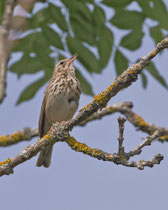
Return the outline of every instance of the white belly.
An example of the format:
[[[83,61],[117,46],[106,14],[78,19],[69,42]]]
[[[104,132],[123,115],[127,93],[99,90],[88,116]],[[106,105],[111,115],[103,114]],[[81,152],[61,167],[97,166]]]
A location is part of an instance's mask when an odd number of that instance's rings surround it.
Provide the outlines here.
[[[78,107],[78,103],[75,101],[68,102],[68,96],[63,94],[59,94],[61,95],[54,95],[50,101],[46,105],[46,114],[47,118],[50,123],[58,122],[70,120],[72,118]]]

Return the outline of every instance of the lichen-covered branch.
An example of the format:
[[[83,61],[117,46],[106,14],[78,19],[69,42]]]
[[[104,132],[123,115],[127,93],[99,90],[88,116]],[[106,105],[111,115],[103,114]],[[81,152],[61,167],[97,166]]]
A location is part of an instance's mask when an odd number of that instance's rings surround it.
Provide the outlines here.
[[[120,164],[131,167],[136,167],[142,170],[146,166],[153,167],[154,164],[159,164],[163,157],[159,154],[154,157],[151,161],[145,161],[143,160],[136,162],[133,161],[129,162],[125,158],[121,157],[116,158],[115,154],[109,154],[97,149],[95,150],[90,148],[85,145],[78,142],[72,137],[69,137],[68,133],[74,126],[78,125],[84,121],[87,121],[88,118],[94,114],[101,108],[101,109],[105,107],[111,98],[115,96],[119,91],[129,86],[136,81],[143,68],[149,64],[152,58],[156,56],[161,50],[168,47],[168,36],[158,44],[155,49],[145,56],[141,58],[139,62],[132,65],[119,76],[107,89],[100,94],[95,96],[92,102],[85,107],[79,111],[78,115],[66,125],[67,126],[57,123],[53,124],[54,128],[52,132],[50,130],[49,134],[44,137],[38,142],[22,151],[19,155],[12,159],[7,159],[7,161],[0,163],[0,175],[9,174],[11,173],[14,167],[36,155],[37,153],[49,144],[53,144],[58,141],[66,141],[70,147],[76,151],[79,151],[102,160],[108,160],[108,159],[117,164]],[[159,129],[160,137],[163,133],[164,129]],[[126,111],[122,113],[126,115]]]
[[[25,127],[23,132],[19,131],[17,131],[17,132],[10,135],[4,135],[0,136],[0,145],[1,147],[5,147],[10,145],[15,144],[19,142],[27,140],[27,141],[32,139],[33,137],[37,136],[38,133],[37,129],[26,128]]]
[[[115,104],[111,106],[107,106],[104,108],[99,110],[95,113],[94,113],[91,115],[85,120],[80,123],[79,126],[84,126],[89,122],[91,122],[95,120],[99,120],[103,118],[105,116],[113,114],[117,112],[123,113],[121,112],[126,109],[126,110],[130,110],[133,106],[132,102],[121,102],[116,104]]]
[[[65,139],[67,139],[69,135],[67,131],[65,129],[64,125],[60,124],[61,123],[58,123],[54,124],[54,129],[47,134],[49,135],[46,135],[42,138],[40,139],[34,144],[30,146],[28,146],[15,157],[10,159],[9,157],[6,161],[0,162],[0,176],[4,175],[8,175],[12,173],[13,173],[13,168],[22,163],[28,160],[37,155],[38,152],[44,149],[44,147],[48,146],[49,144],[53,144],[59,141],[65,141]]]
[[[1,104],[3,100],[6,95],[6,76],[8,60],[9,52],[9,47],[10,49],[9,42],[9,35],[11,27],[13,11],[16,1],[17,0],[6,0],[6,4],[4,13],[1,27],[0,34],[0,102]]]
[[[163,142],[164,141],[168,141],[168,129],[166,128],[160,127],[150,123],[146,122],[143,118],[132,111],[130,110],[124,110],[123,109],[122,114],[124,114],[128,121],[140,130],[147,133],[151,135],[152,134],[157,130],[159,130],[161,134],[159,140]]]
[[[4,162],[0,162],[0,176],[4,175],[8,175],[12,173],[13,173],[13,168],[37,155],[37,153],[43,149],[50,144],[53,144],[60,141],[66,142],[71,148],[77,152],[81,152],[92,157],[96,158],[100,160],[113,162],[114,164],[127,166],[130,167],[135,167],[141,170],[143,170],[145,166],[149,167],[153,167],[156,164],[160,164],[160,162],[163,158],[163,156],[159,154],[157,155],[150,161],[141,160],[137,162],[133,161],[130,162],[128,161],[129,157],[136,155],[145,145],[151,143],[154,138],[159,136],[159,131],[156,136],[148,137],[148,138],[144,143],[140,144],[137,148],[132,151],[128,153],[123,153],[122,157],[121,159],[120,154],[115,154],[117,153],[112,154],[105,152],[99,149],[93,149],[89,147],[85,144],[79,142],[74,138],[70,136],[68,131],[65,128],[65,124],[55,123],[53,126],[53,130],[49,132],[49,134],[40,139],[34,144],[30,146],[28,146],[15,157],[11,159],[9,158],[5,161]]]
[[[131,154],[132,157],[135,150],[131,151],[128,153],[123,153],[122,158],[119,154],[113,153],[113,154],[105,152],[99,149],[93,149],[89,147],[85,144],[78,142],[75,138],[71,137],[70,137],[65,140],[65,141],[71,148],[72,149],[77,152],[81,152],[84,154],[88,155],[97,159],[100,160],[107,161],[115,163],[113,164],[121,165],[129,167],[135,167],[143,171],[144,167],[152,167],[156,164],[160,164],[161,160],[163,160],[163,156],[159,154],[155,155],[153,159],[150,161],[140,160],[136,162],[134,161],[128,161],[129,157],[128,155]],[[141,145],[137,147],[141,147]]]
[[[145,56],[141,58],[139,62],[135,64],[133,64],[118,77],[115,80],[107,89],[100,94],[95,96],[93,101],[85,107],[82,109],[80,111],[76,117],[75,119],[71,120],[69,128],[71,129],[76,125],[80,124],[81,122],[85,120],[94,113],[98,111],[98,109],[105,107],[111,98],[115,96],[118,92],[125,88],[129,86],[138,79],[138,76],[141,72],[145,66],[149,65],[150,61],[162,50],[165,48],[168,48],[168,37],[167,37],[159,43],[154,49],[154,50],[149,53]]]
[[[86,125],[87,123],[92,121],[95,120],[101,119],[105,116],[113,114],[117,112],[118,112],[124,115],[130,123],[136,127],[137,129],[147,133],[150,135],[154,133],[157,129],[158,130],[160,131],[162,135],[160,136],[159,140],[163,142],[164,141],[168,141],[168,128],[163,128],[147,122],[140,116],[134,112],[132,110],[133,105],[132,102],[121,102],[123,103],[118,103],[111,106],[106,106],[106,107],[90,116],[89,117],[88,119],[80,123],[79,125],[82,126]]]

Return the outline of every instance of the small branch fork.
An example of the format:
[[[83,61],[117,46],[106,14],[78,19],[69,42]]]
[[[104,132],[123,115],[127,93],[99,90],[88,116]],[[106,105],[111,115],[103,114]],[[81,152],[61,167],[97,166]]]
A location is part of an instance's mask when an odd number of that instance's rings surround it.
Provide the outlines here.
[[[152,141],[160,136],[159,131],[155,131],[153,135],[146,138],[143,143],[139,145],[133,150],[128,153],[123,153],[122,156],[119,154],[113,153],[115,154],[111,154],[98,149],[93,149],[89,147],[85,144],[79,142],[74,138],[70,136],[66,128],[65,130],[65,125],[59,123],[55,123],[54,125],[53,123],[54,129],[55,130],[50,131],[47,135],[40,139],[34,144],[30,146],[28,146],[21,152],[15,157],[11,159],[8,158],[5,162],[0,162],[0,176],[4,175],[8,175],[12,173],[13,173],[13,168],[37,155],[37,153],[43,149],[45,147],[52,143],[53,144],[60,141],[66,142],[71,148],[77,152],[81,152],[99,160],[108,161],[112,162],[118,165],[120,164],[121,165],[129,167],[135,167],[143,171],[144,167],[152,167],[156,164],[160,164],[161,160],[163,160],[163,156],[159,154],[158,154],[150,161],[141,160],[137,162],[133,161],[129,162],[128,160],[135,155],[140,154],[144,146],[149,145]],[[122,153],[123,151],[125,149],[122,149]]]
[[[54,128],[53,131],[51,131],[45,136],[33,145],[26,148],[20,153],[16,157],[12,158],[0,163],[0,176],[12,173],[14,167],[31,158],[37,155],[37,153],[49,144],[53,144],[59,141],[63,141],[67,143],[70,147],[76,151],[82,152],[92,157],[106,161],[110,161],[116,164],[121,164],[125,166],[132,167],[136,167],[142,170],[146,166],[151,167],[155,164],[159,164],[163,157],[163,156],[159,154],[154,157],[151,161],[146,161],[142,160],[137,162],[132,161],[128,163],[129,157],[133,156],[133,152],[128,154],[124,153],[124,158],[117,154],[110,154],[102,151],[98,149],[93,149],[84,144],[82,144],[69,135],[69,131],[71,131],[75,125],[79,125],[83,122],[86,121],[100,109],[104,108],[112,97],[113,97],[121,90],[129,86],[138,79],[138,75],[140,74],[144,67],[148,65],[153,58],[162,50],[168,47],[168,37],[167,37],[159,43],[154,50],[145,56],[141,58],[139,62],[132,65],[126,70],[104,91],[100,94],[95,96],[92,102],[85,107],[79,111],[78,115],[72,120],[66,126],[58,123],[53,124]],[[150,133],[149,139],[153,139],[158,138],[165,135],[166,129],[160,129],[158,130],[154,130],[152,134]],[[150,130],[145,130],[148,124],[151,129],[151,127],[148,123],[145,127],[139,127],[146,132],[150,132]],[[141,123],[141,119],[137,119],[138,123],[134,125],[138,127]],[[142,146],[137,147],[142,149]],[[128,113],[122,112],[126,115]],[[157,131],[159,134],[155,135]],[[130,116],[130,121],[132,120]]]

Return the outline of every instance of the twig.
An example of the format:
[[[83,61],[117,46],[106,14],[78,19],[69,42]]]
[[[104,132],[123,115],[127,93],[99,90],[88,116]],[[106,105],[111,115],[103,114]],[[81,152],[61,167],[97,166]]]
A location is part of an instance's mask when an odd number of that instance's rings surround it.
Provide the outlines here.
[[[142,117],[138,115],[130,109],[134,106],[133,105],[132,102],[120,102],[122,103],[118,103],[111,106],[108,106],[90,116],[89,117],[89,118],[79,124],[80,126],[84,126],[89,122],[93,121],[94,120],[99,120],[103,118],[105,116],[113,114],[117,112],[118,112],[124,115],[130,123],[140,130],[149,134],[149,135],[153,134],[156,130],[159,130],[162,134],[159,139],[161,141],[168,141],[168,129],[166,128],[160,127],[153,124],[151,124],[145,121]]]
[[[99,110],[95,113],[90,116],[85,120],[81,122],[78,126],[85,126],[88,122],[92,122],[94,120],[99,120],[103,118],[105,116],[113,114],[117,112],[123,113],[121,112],[126,109],[127,110],[131,110],[131,109],[133,106],[132,102],[121,102],[116,104],[115,104],[111,106],[107,106],[104,108],[100,110]]]
[[[139,169],[139,170],[143,170],[145,166],[146,167],[152,167],[156,164],[160,164],[161,160],[163,160],[163,156],[159,154],[155,155],[153,159],[150,161],[140,160],[136,162],[134,161],[129,162],[125,159],[121,159],[119,155],[118,157],[118,154],[111,154],[98,149],[93,149],[89,147],[85,144],[78,142],[75,138],[71,137],[70,137],[65,140],[65,141],[71,148],[71,149],[76,151],[77,152],[82,152],[82,153],[90,156],[99,160],[107,161],[112,162],[115,164],[130,167],[135,167]]]
[[[126,159],[130,159],[128,158],[132,157],[136,155],[139,155],[142,151],[142,149],[143,147],[151,145],[152,141],[161,136],[161,134],[159,130],[157,130],[152,134],[154,135],[148,136],[147,136],[143,142],[134,149],[128,153],[125,154]]]
[[[124,138],[123,137],[124,128],[124,124],[126,121],[127,120],[121,117],[118,118],[119,130],[119,135],[118,142],[119,140],[118,149],[118,154],[121,155],[124,153],[124,147],[122,146]]]
[[[9,35],[11,27],[13,11],[16,1],[17,0],[6,0],[6,4],[4,13],[3,17],[2,24],[0,32],[0,102],[1,104],[3,100],[6,95],[6,76],[8,60],[9,48]]]
[[[0,145],[1,147],[5,147],[10,145],[15,144],[19,142],[27,140],[27,141],[32,139],[32,138],[37,136],[38,134],[38,133],[37,129],[26,128],[25,127],[23,132],[19,131],[10,135],[4,135],[0,136]]]

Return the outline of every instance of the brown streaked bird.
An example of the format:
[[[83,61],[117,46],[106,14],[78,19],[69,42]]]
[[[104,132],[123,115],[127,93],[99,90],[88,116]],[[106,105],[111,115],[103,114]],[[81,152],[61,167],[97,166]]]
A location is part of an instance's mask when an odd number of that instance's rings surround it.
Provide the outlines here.
[[[40,138],[47,134],[51,127],[52,123],[71,120],[78,107],[81,90],[80,89],[80,83],[75,75],[75,71],[73,63],[77,56],[76,53],[73,57],[59,61],[56,65],[54,69],[53,75],[46,89],[42,104],[39,122],[38,130]],[[39,166],[49,167],[51,162],[51,157],[52,153],[53,145],[49,145],[49,146],[40,152],[36,166],[41,167]]]

